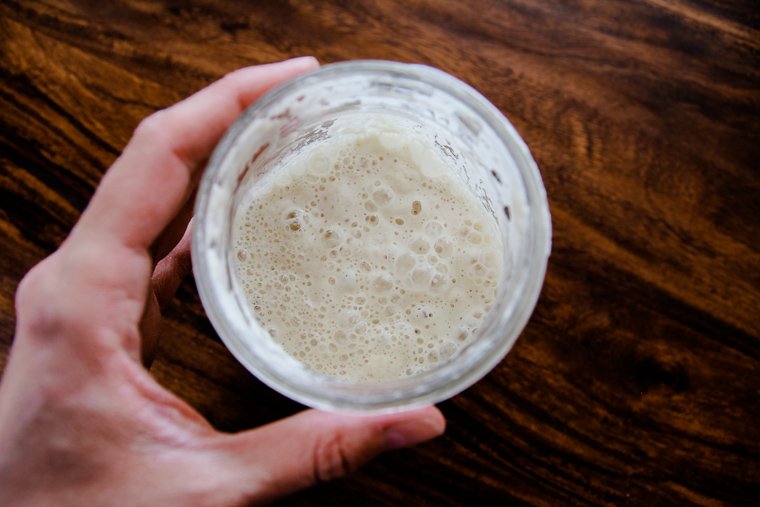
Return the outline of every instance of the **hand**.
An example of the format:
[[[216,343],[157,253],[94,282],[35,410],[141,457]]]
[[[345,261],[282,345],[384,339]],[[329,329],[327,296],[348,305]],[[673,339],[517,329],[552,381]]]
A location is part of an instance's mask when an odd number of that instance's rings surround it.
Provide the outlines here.
[[[413,445],[443,433],[444,419],[432,406],[408,413],[371,417],[352,417],[311,410],[257,429],[234,434],[217,433],[194,409],[157,384],[142,364],[150,362],[154,348],[160,305],[171,299],[184,274],[190,270],[188,223],[196,181],[212,149],[236,116],[270,87],[318,65],[312,57],[238,70],[178,104],[154,114],[140,124],[123,153],[106,174],[80,221],[57,251],[34,268],[19,285],[16,298],[17,326],[11,354],[0,388],[0,505],[237,505],[267,501],[315,483],[343,475],[385,450]]]

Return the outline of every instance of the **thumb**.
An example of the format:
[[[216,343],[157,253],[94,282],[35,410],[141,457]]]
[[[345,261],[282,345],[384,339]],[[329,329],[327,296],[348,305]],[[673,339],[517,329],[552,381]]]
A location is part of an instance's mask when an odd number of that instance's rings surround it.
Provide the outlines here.
[[[441,435],[445,428],[445,420],[437,408],[431,406],[408,412],[376,416],[354,416],[310,410],[257,429],[223,437],[220,445],[225,462],[232,465],[235,487],[249,489],[242,494],[254,502],[269,501],[317,483],[344,476],[384,451],[413,446]]]

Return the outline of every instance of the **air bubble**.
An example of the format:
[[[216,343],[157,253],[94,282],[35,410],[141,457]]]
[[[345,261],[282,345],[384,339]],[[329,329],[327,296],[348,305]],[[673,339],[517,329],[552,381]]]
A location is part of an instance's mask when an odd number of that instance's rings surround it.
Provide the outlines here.
[[[498,265],[498,259],[494,251],[482,250],[478,255],[478,261],[488,269],[496,269]]]
[[[406,274],[410,272],[416,265],[416,260],[414,256],[408,253],[400,256],[396,262],[396,269],[399,274]]]
[[[433,276],[430,269],[426,267],[418,267],[412,271],[411,276],[411,280],[415,288],[420,290],[427,289],[431,281]]]
[[[427,235],[433,238],[438,238],[443,234],[444,230],[443,226],[439,222],[433,221],[429,221],[431,222],[426,223],[424,229]]]
[[[470,266],[469,270],[471,275],[478,279],[488,278],[488,272],[483,264],[479,262],[475,262]]]
[[[441,273],[437,273],[431,278],[430,285],[431,289],[435,291],[439,292],[448,286],[447,278]]]
[[[304,210],[298,209],[289,211],[286,215],[286,228],[291,231],[297,231],[301,230],[304,226],[306,222],[306,214]]]
[[[332,227],[325,230],[322,234],[322,243],[328,248],[334,248],[341,244],[342,242],[343,233],[341,229],[337,227]]]
[[[439,359],[442,361],[446,360],[452,357],[457,351],[456,345],[450,342],[445,342],[440,345],[438,349]]]
[[[351,328],[358,324],[362,316],[357,311],[353,310],[348,310],[341,313],[339,320],[339,325],[344,328]]]
[[[448,239],[444,238],[440,238],[435,242],[434,247],[434,251],[441,257],[447,257],[451,256],[453,249],[452,243]]]
[[[429,243],[423,239],[416,239],[412,244],[412,250],[419,254],[424,254],[428,252],[430,248]]]
[[[375,190],[372,195],[372,199],[377,206],[382,206],[389,203],[391,201],[392,197],[390,190],[382,188],[381,189]]]
[[[390,290],[393,286],[393,280],[389,275],[385,274],[381,274],[374,279],[372,285],[373,289],[377,292],[385,292]]]
[[[383,312],[386,317],[392,317],[396,315],[398,313],[399,309],[396,305],[390,305],[386,307],[385,306],[384,312]]]

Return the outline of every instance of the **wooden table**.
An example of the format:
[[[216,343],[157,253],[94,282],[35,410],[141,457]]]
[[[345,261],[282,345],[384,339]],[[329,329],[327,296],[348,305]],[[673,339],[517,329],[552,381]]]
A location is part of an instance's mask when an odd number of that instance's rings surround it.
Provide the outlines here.
[[[76,221],[102,175],[126,143],[138,121],[238,67],[312,53],[325,62],[366,57],[421,62],[440,67],[475,86],[509,117],[533,151],[548,190],[554,226],[554,247],[542,296],[530,323],[508,357],[479,384],[440,406],[450,423],[445,437],[418,448],[386,455],[349,478],[320,486],[285,501],[290,505],[359,505],[614,504],[619,505],[751,503],[760,499],[760,258],[760,11],[754,1],[681,0],[597,1],[520,0],[490,1],[259,2],[45,1],[5,0],[0,6],[1,135],[0,185],[0,366],[4,365],[13,337],[15,284],[30,267],[55,249]],[[229,354],[206,319],[192,281],[186,281],[169,311],[160,351],[152,370],[158,380],[201,411],[217,428],[233,431],[272,421],[302,408],[260,384]]]

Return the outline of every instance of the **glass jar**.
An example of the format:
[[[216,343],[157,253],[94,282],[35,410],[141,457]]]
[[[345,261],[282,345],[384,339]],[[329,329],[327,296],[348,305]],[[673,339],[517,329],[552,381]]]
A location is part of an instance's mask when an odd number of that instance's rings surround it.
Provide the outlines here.
[[[357,412],[395,411],[441,401],[466,389],[495,367],[506,355],[531,316],[542,286],[551,245],[551,225],[547,200],[540,173],[525,143],[501,112],[470,86],[442,71],[427,66],[384,61],[352,61],[328,65],[290,81],[273,90],[244,112],[217,146],[202,178],[196,203],[192,251],[193,268],[200,296],[211,322],[230,351],[250,371],[269,386],[296,401],[316,408]],[[314,372],[285,352],[257,322],[235,273],[232,242],[234,217],[245,195],[262,176],[331,137],[335,118],[357,112],[391,114],[415,123],[459,181],[476,196],[496,223],[504,245],[504,268],[498,297],[472,341],[449,360],[420,374],[382,382],[352,382]]]

